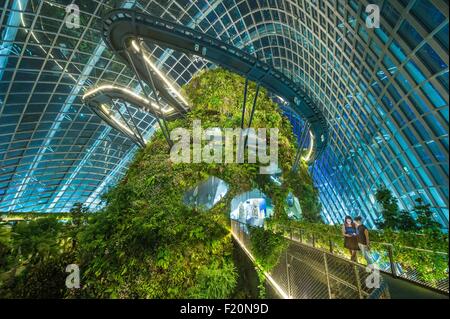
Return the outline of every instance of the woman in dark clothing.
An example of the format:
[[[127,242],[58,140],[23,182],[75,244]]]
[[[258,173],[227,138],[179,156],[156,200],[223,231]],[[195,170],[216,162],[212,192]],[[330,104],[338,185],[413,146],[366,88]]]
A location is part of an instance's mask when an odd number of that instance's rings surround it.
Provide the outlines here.
[[[349,251],[351,255],[351,259],[352,261],[357,262],[357,251],[359,250],[357,236],[356,227],[354,223],[352,218],[350,216],[346,216],[344,221],[344,225],[342,227],[342,233],[344,237],[344,244],[345,248],[349,249]]]

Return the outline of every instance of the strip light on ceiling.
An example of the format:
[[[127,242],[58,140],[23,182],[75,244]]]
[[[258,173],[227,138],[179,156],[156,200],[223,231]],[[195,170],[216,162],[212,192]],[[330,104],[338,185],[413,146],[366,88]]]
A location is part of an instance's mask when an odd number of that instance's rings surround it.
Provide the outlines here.
[[[310,136],[310,143],[307,155],[304,157],[302,158],[306,161],[309,161],[312,155],[314,146],[314,136],[312,132],[311,131],[309,132]]]
[[[77,81],[75,77],[70,73],[68,73],[66,68],[65,68],[59,63],[51,52],[47,52],[41,44],[41,43],[34,33],[33,31],[29,31],[26,27],[26,26],[22,12],[20,14],[21,23],[26,33],[30,32],[31,35],[37,43],[38,47],[45,53],[43,54],[48,54],[52,59],[55,64],[64,72],[76,83],[77,83]],[[21,11],[23,11],[22,8],[21,2],[19,0],[18,4],[20,12]]]
[[[160,109],[157,103],[152,102],[145,98],[126,88],[118,86],[110,85],[102,85],[85,93],[82,98],[84,100],[90,96],[91,96],[100,91],[105,90],[118,90],[127,95],[131,96],[140,101],[145,105],[147,106],[151,106],[153,109],[160,110]],[[165,114],[173,112],[175,110],[171,107],[167,107],[169,108],[163,108],[162,111]]]
[[[145,50],[140,51],[142,50],[136,41],[137,40],[133,40],[132,39],[131,44],[135,51],[139,53],[142,52],[142,56],[145,61],[151,68],[163,81],[171,92],[173,92],[185,105],[189,105],[189,104],[179,91],[176,89],[163,73],[156,67],[147,54],[145,54]]]

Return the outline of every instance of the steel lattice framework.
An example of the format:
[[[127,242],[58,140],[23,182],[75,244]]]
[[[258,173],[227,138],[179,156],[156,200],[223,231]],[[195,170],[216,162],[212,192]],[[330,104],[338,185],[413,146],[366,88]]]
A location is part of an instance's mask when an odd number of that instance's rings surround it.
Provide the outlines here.
[[[308,135],[312,136],[310,144],[311,154],[307,159],[308,161],[316,159],[326,147],[327,135],[326,121],[321,112],[309,99],[295,83],[278,71],[244,51],[217,39],[193,29],[133,10],[124,9],[110,11],[104,18],[103,39],[110,49],[124,61],[136,74],[141,84],[153,87],[151,97],[146,98],[135,95],[122,87],[107,87],[103,86],[94,89],[85,94],[82,98],[90,105],[92,110],[112,126],[128,136],[139,145],[144,144],[139,135],[131,131],[132,126],[123,125],[114,118],[114,114],[106,104],[111,104],[111,95],[115,95],[119,98],[130,101],[139,107],[142,103],[146,105],[145,109],[157,116],[165,118],[185,113],[189,106],[187,101],[183,104],[180,98],[173,96],[170,91],[179,92],[163,74],[159,75],[151,71],[153,63],[148,60],[147,43],[155,43],[186,54],[200,54],[202,58],[235,72],[246,78],[246,85],[243,93],[245,101],[248,81],[252,80],[269,89],[271,93],[288,102],[287,105],[307,122]],[[157,91],[159,96],[172,106],[164,112],[158,112],[158,104],[149,100],[156,101],[153,91]]]
[[[272,66],[296,83],[323,113],[329,127],[328,146],[310,170],[320,190],[324,219],[331,223],[339,223],[345,214],[361,214],[367,217],[367,223],[372,227],[378,214],[373,195],[377,185],[386,185],[398,198],[402,209],[412,209],[415,198],[421,197],[433,207],[436,219],[448,228],[448,2],[439,0],[378,0],[369,2],[379,5],[381,12],[381,28],[370,29],[365,25],[367,1],[345,0],[215,0],[84,1],[0,0],[0,211],[68,211],[75,202],[85,202],[92,210],[100,207],[100,194],[120,179],[137,148],[127,137],[105,124],[82,103],[81,97],[88,88],[109,84],[127,87],[139,93],[140,89],[134,74],[107,49],[101,38],[103,15],[115,8],[130,8],[190,27],[246,51]],[[201,59],[155,45],[149,45],[150,53],[160,70],[181,85],[189,81],[195,72],[210,65]],[[145,139],[150,139],[156,120],[149,114],[122,101],[114,101],[117,109],[128,107]],[[81,28],[70,29],[65,25],[66,6],[73,2],[80,6]],[[304,123],[294,114],[289,114],[294,123]]]

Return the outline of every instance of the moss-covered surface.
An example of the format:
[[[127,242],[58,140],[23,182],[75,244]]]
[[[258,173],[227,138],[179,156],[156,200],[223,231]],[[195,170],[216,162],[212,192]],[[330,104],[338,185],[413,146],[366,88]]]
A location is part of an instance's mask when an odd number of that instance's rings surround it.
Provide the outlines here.
[[[259,174],[260,164],[184,163],[174,164],[170,159],[168,146],[161,132],[157,132],[145,149],[139,151],[122,181],[105,195],[106,207],[75,227],[78,231],[64,232],[57,236],[68,236],[73,239],[70,254],[81,271],[81,289],[74,292],[64,293],[64,297],[105,298],[227,298],[236,295],[237,270],[233,257],[233,244],[229,228],[230,204],[232,197],[257,187],[271,198],[275,208],[275,216],[279,219],[285,218],[285,198],[290,191],[300,199],[317,195],[315,190],[309,185],[302,188],[298,186],[312,183],[303,166],[297,174],[289,175],[295,153],[295,142],[290,123],[281,113],[277,105],[270,100],[262,89],[258,97],[252,128],[279,128],[279,165],[283,172],[281,188],[271,182],[268,175]],[[241,77],[221,69],[216,69],[202,73],[194,78],[184,89],[185,95],[191,100],[192,109],[185,117],[169,123],[170,130],[180,127],[191,130],[193,120],[201,120],[203,129],[210,127],[229,128],[240,128],[244,81]],[[205,180],[209,176],[219,177],[230,186],[226,196],[210,210],[205,212],[183,204],[183,196],[186,191]],[[255,85],[250,83],[247,104],[251,105],[255,92]],[[53,270],[44,262],[41,268],[50,277]],[[312,205],[310,215],[319,216],[319,210]],[[37,263],[25,258],[26,265],[40,267]]]
[[[448,257],[449,239],[448,235],[438,231],[425,231],[421,233],[404,231],[395,231],[388,229],[383,230],[370,230],[371,249],[380,254],[379,263],[389,263],[388,248],[391,247],[393,260],[401,266],[404,272],[413,271],[417,279],[432,286],[437,286],[442,280],[448,280]],[[333,243],[333,252],[338,255],[350,257],[347,249],[344,248],[344,239],[342,235],[341,225],[331,225],[320,223],[313,223],[306,221],[285,220],[281,221],[273,220],[268,222],[268,228],[274,231],[286,230],[286,236],[292,232],[297,239],[301,235],[303,241],[311,241],[312,236],[314,236],[316,247],[328,250],[330,246],[330,239]],[[365,262],[364,258],[360,257],[360,262]]]
[[[34,220],[35,214],[27,215],[32,221],[19,222],[12,229],[0,225],[0,297],[25,297],[144,298],[220,298],[254,296],[256,291],[252,288],[240,294],[243,281],[237,277],[240,265],[233,256],[233,244],[229,229],[230,201],[238,194],[258,188],[270,198],[275,208],[274,223],[302,227],[305,232],[315,232],[341,238],[340,228],[320,223],[320,205],[305,163],[301,163],[299,171],[292,173],[291,168],[295,152],[295,144],[290,123],[262,89],[259,96],[252,127],[279,128],[279,164],[282,170],[282,186],[272,183],[267,175],[259,175],[259,164],[221,164],[193,163],[175,164],[169,160],[169,147],[159,131],[144,150],[139,151],[123,180],[105,195],[106,208],[86,218],[71,214],[66,224],[59,221],[57,215]],[[170,129],[180,127],[191,129],[193,120],[201,119],[203,127],[236,128],[240,126],[244,81],[241,77],[217,68],[198,75],[184,88],[185,94],[192,102],[193,109],[186,117],[169,123]],[[442,238],[442,234],[426,234],[419,237],[415,234],[385,231],[371,233],[373,240],[393,243],[395,258],[413,269],[417,269],[424,280],[435,282],[445,276],[446,262],[440,257],[425,257],[415,251],[395,247],[410,246],[436,250],[448,249],[448,237]],[[183,205],[184,192],[205,180],[209,176],[219,177],[229,185],[229,192],[216,206],[207,212]],[[256,228],[252,233],[252,248],[263,269],[271,270],[284,246],[282,237]],[[81,272],[81,289],[72,291],[65,290],[62,281],[67,275],[62,265],[68,263],[79,264]],[[288,221],[284,210],[286,197],[289,192],[298,197],[302,208],[303,220],[299,222]],[[256,85],[250,84],[247,106],[253,99]],[[316,245],[327,247],[328,238],[316,238]],[[337,241],[337,250],[344,246]]]
[[[162,134],[158,132],[144,150],[138,152],[124,179],[106,194],[107,205],[103,210],[86,218],[78,214],[47,216],[37,219],[33,212],[24,216],[31,221],[20,221],[11,228],[0,224],[0,297],[7,298],[71,297],[98,298],[206,298],[255,297],[255,274],[247,268],[238,276],[245,262],[234,250],[229,228],[230,201],[238,194],[258,188],[270,198],[275,208],[275,217],[268,225],[279,224],[302,228],[304,237],[310,233],[323,234],[315,238],[317,247],[328,248],[330,235],[337,244],[334,248],[342,251],[340,227],[321,224],[318,197],[305,163],[301,163],[300,168],[295,174],[290,171],[295,154],[294,139],[290,123],[262,89],[259,95],[252,128],[279,128],[279,164],[282,170],[282,185],[278,186],[270,181],[269,176],[259,174],[259,164],[223,164],[193,163],[175,164],[170,161],[169,148]],[[244,81],[241,77],[217,68],[198,75],[183,90],[192,103],[192,111],[184,118],[169,123],[170,130],[179,127],[191,129],[193,120],[202,120],[202,127],[236,128],[240,126]],[[443,251],[448,250],[448,236],[435,233],[418,234],[406,232],[394,232],[387,230],[383,232],[371,232],[372,240],[394,244],[394,259],[409,269],[415,269],[422,280],[432,283],[446,278],[449,258],[400,247],[407,246]],[[183,205],[184,192],[205,180],[209,176],[219,177],[229,185],[229,192],[216,206],[207,212]],[[286,243],[281,235],[258,229],[252,229],[252,250],[262,269],[269,271],[276,263]],[[77,263],[81,271],[81,290],[66,290],[63,281],[67,275],[64,264]],[[289,192],[298,197],[302,208],[302,222],[288,221],[285,212],[285,199]],[[247,105],[252,103],[256,86],[250,83]],[[252,285],[245,287],[245,276],[251,277]],[[24,215],[17,214],[12,216],[20,219]]]
[[[229,228],[230,201],[236,195],[256,187],[264,191],[273,201],[277,218],[284,217],[284,203],[287,193],[291,191],[300,198],[304,197],[293,185],[303,184],[299,173],[288,177],[295,152],[294,139],[289,121],[281,115],[277,105],[271,101],[264,90],[259,95],[252,125],[255,128],[279,128],[279,164],[283,171],[283,187],[278,187],[269,181],[268,175],[259,175],[259,164],[185,163],[174,164],[169,157],[169,148],[161,133],[157,133],[145,149],[139,152],[125,177],[106,197],[108,204],[80,235],[80,260],[86,270],[83,274],[84,289],[88,296],[115,297],[178,298],[225,298],[231,295],[236,284],[236,269],[232,257],[232,244]],[[244,82],[241,77],[220,69],[205,72],[194,78],[183,90],[192,103],[192,109],[186,117],[169,123],[170,130],[180,127],[192,130],[193,120],[201,120],[203,130],[209,127],[234,128],[240,127]],[[182,199],[185,191],[205,180],[209,176],[219,177],[229,185],[229,192],[217,205],[206,213],[184,205]],[[255,86],[249,85],[248,101],[253,101]]]

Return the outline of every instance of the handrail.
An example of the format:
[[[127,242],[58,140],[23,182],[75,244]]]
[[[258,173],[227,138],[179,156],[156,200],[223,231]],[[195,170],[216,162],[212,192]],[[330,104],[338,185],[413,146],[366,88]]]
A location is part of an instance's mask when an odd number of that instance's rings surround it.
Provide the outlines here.
[[[429,282],[417,277],[417,273],[412,269],[402,272],[398,268],[402,266],[402,262],[396,259],[394,252],[396,250],[403,249],[414,250],[418,252],[433,254],[443,256],[443,258],[447,258],[447,267],[448,265],[448,252],[436,251],[426,249],[407,246],[395,246],[390,243],[371,241],[372,245],[370,246],[375,246],[379,245],[387,247],[384,258],[388,258],[389,264],[386,269],[380,269],[385,273],[390,274],[394,277],[398,277],[417,284],[443,292],[447,294],[449,293],[448,282],[448,267],[447,270],[447,280],[442,280],[438,282]],[[337,238],[342,239],[341,237],[334,234],[323,234],[316,231],[296,226],[276,224],[271,227],[276,228],[282,228],[281,230],[289,233],[289,236],[285,236],[285,237],[295,241],[307,244],[303,237],[302,231],[312,235],[311,242],[312,247],[316,248],[317,240],[319,238],[325,238],[330,252],[335,255],[339,256],[339,255],[334,248],[336,243],[332,239]],[[300,238],[297,240],[293,238],[293,230],[300,230]],[[377,252],[384,253],[381,251],[373,250]]]
[[[448,252],[438,251],[423,248],[407,246],[398,246],[402,248],[403,248],[416,250],[425,252],[429,252],[437,254],[447,255],[448,257],[449,253]],[[388,243],[384,242],[376,241],[371,240],[371,243],[374,243],[379,245],[394,246],[392,243]],[[289,226],[285,225],[279,225],[278,223],[277,227],[281,226],[287,228],[301,229],[299,230],[306,229],[307,228]],[[341,236],[336,235],[332,234],[328,234],[327,237],[341,238]],[[310,229],[307,230],[309,233],[320,234],[320,232],[313,230],[308,230]],[[423,236],[423,234],[416,234],[419,236]]]
[[[268,275],[271,280],[271,284],[275,285],[285,298],[306,298],[310,297],[317,298],[370,298],[374,299],[379,298],[390,298],[388,287],[381,276],[379,276],[380,284],[378,287],[372,287],[367,285],[367,280],[370,275],[366,266],[351,261],[340,256],[335,255],[322,249],[312,248],[308,245],[294,240],[290,240],[291,243],[285,251],[280,256],[281,259]],[[248,230],[252,226],[237,220],[231,219],[231,231],[233,236],[245,251],[252,251],[251,235]],[[255,257],[251,258],[255,263]],[[293,286],[297,290],[291,290]],[[320,278],[327,278],[325,281]]]

